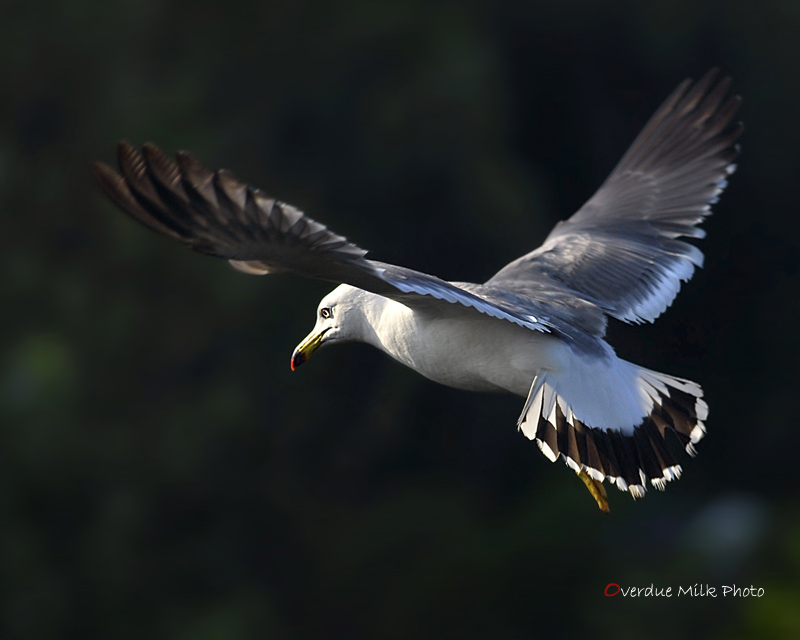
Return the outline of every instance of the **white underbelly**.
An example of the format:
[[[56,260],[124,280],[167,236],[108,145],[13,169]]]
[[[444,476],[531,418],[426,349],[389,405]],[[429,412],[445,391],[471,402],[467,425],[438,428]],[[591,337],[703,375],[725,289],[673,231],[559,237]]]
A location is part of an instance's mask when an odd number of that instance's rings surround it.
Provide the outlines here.
[[[557,355],[564,345],[551,335],[526,329],[509,322],[470,312],[444,317],[431,317],[398,304],[385,316],[388,321],[376,328],[379,342],[377,346],[399,361],[432,380],[448,386],[471,391],[507,391],[525,397],[537,372],[558,367]]]
[[[447,316],[436,316],[417,311],[388,300],[372,327],[376,336],[371,342],[397,360],[432,380],[448,386],[471,391],[507,391],[526,398],[536,375],[546,374],[547,383],[560,398],[564,400],[578,419],[591,427],[625,429],[639,423],[652,407],[652,399],[643,392],[642,369],[617,357],[609,345],[599,341],[600,355],[580,352],[550,334],[525,329],[509,322],[455,307]]]

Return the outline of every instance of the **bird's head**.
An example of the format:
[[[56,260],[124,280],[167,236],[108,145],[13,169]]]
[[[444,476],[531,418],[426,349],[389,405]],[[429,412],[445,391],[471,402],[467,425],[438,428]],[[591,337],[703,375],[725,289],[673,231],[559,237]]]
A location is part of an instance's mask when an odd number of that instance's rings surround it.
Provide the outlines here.
[[[313,330],[294,350],[291,361],[291,369],[294,370],[306,361],[314,351],[323,345],[358,340],[362,339],[363,312],[361,308],[360,299],[367,293],[351,286],[342,284],[322,299],[317,308],[317,319]]]

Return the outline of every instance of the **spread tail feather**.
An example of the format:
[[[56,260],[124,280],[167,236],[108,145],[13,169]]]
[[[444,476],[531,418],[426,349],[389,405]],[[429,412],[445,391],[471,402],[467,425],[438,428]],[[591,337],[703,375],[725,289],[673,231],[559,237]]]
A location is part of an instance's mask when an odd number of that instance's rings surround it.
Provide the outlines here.
[[[664,489],[667,482],[679,478],[682,470],[666,441],[667,431],[672,431],[688,454],[693,456],[697,453],[694,446],[705,434],[704,422],[708,413],[701,387],[693,382],[637,367],[637,385],[649,410],[641,422],[628,435],[618,430],[590,427],[576,417],[570,405],[557,393],[549,382],[547,373],[539,374],[534,380],[518,425],[526,437],[535,441],[547,458],[554,462],[560,457],[577,473],[582,470],[597,481],[608,480],[622,491],[629,491],[635,499],[643,497],[648,483],[660,490]]]

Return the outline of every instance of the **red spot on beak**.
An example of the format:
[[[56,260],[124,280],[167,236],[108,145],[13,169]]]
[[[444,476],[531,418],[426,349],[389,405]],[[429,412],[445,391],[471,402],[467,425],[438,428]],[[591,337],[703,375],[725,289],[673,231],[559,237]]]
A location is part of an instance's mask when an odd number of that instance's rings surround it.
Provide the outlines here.
[[[306,355],[300,351],[296,351],[293,355],[290,364],[292,372],[295,370],[308,359]]]

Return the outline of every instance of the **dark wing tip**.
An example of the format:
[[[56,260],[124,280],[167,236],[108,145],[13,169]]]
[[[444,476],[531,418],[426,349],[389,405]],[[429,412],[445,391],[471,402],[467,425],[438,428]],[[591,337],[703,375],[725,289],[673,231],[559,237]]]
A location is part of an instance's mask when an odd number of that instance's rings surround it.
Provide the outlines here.
[[[676,170],[689,159],[715,156],[706,154],[714,147],[717,154],[725,154],[727,148],[731,147],[742,131],[741,125],[733,121],[743,99],[738,94],[725,99],[733,80],[728,75],[718,80],[719,68],[713,67],[694,83],[690,79],[684,80],[662,104],[645,126],[624,155],[610,177],[626,171],[649,170],[659,166],[662,170]]]
[[[174,162],[155,144],[147,142],[138,150],[125,140],[117,145],[118,173],[102,162],[92,163],[92,170],[98,183],[109,198],[126,213],[155,232],[179,242],[200,253],[236,261],[262,261],[272,270],[293,267],[280,264],[286,257],[289,245],[296,248],[291,259],[303,263],[302,251],[328,254],[332,260],[353,262],[363,257],[366,252],[307,216],[297,208],[269,197],[259,190],[239,180],[227,170],[211,171],[186,151],[178,151]]]
[[[95,179],[109,198],[120,208],[141,224],[161,235],[183,243],[186,239],[177,230],[166,224],[147,210],[137,198],[126,179],[104,163],[97,161],[91,165]],[[131,147],[120,152],[128,154]]]
[[[202,183],[210,180],[213,176],[213,172],[204,165],[191,154],[181,150],[176,153],[177,162],[181,172],[184,177],[196,182]]]
[[[106,192],[110,192],[112,183],[119,178],[118,174],[106,164],[100,161],[95,161],[91,163],[92,171],[95,179]]]
[[[131,196],[128,190],[124,180],[119,174],[106,164],[100,161],[96,161],[91,164],[92,171],[95,179],[107,196],[119,206],[127,210],[128,201]]]
[[[117,145],[117,153],[118,165],[123,175],[127,178],[134,177],[144,171],[144,161],[140,153],[129,143],[123,140]]]

